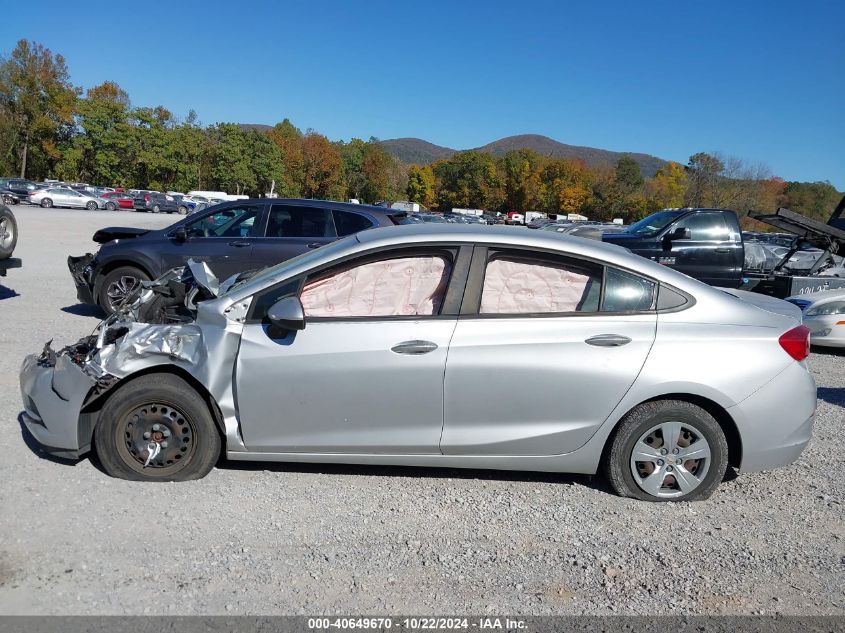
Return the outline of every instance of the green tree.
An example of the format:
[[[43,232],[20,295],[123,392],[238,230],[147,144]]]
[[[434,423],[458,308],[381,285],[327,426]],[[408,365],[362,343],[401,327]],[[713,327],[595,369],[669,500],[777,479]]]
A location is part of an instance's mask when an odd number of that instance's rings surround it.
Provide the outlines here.
[[[286,117],[282,122],[277,124],[268,132],[268,136],[281,149],[287,182],[291,196],[296,197],[301,195],[304,188],[305,172],[304,174],[303,133],[291,123]]]
[[[361,192],[365,201],[371,203],[387,200],[395,196],[391,186],[391,172],[395,161],[375,138],[365,144],[362,159],[361,168],[363,175],[363,186]]]
[[[687,168],[687,188],[685,198],[687,206],[696,207],[719,206],[720,196],[719,188],[725,166],[723,161],[718,157],[702,152],[691,155]]]
[[[343,182],[342,161],[339,149],[324,136],[309,130],[302,139],[303,168],[303,180],[302,195],[307,198],[322,199],[337,199],[343,196],[345,188]]]
[[[431,167],[427,166],[410,165],[408,169],[408,182],[406,193],[408,200],[412,202],[416,202],[426,207],[433,206],[435,201],[435,177]]]
[[[639,163],[629,156],[623,156],[617,162],[615,172],[616,182],[623,196],[629,196],[639,191],[644,182]]]
[[[494,209],[504,200],[500,190],[500,182],[495,163],[491,155],[476,151],[459,152],[448,160],[438,162],[431,165],[436,179],[436,195],[438,207],[442,210],[448,210],[454,208],[475,208]]]
[[[646,185],[648,206],[652,210],[682,207],[687,187],[687,175],[683,166],[678,163],[670,161],[659,169],[653,178]]]
[[[543,165],[543,159],[537,152],[527,149],[509,150],[501,160],[505,202],[508,211],[518,211],[536,209],[542,206],[541,197],[542,181],[540,173]]]
[[[74,107],[78,92],[71,84],[64,58],[58,54],[54,56],[50,50],[37,43],[21,39],[9,57],[0,64],[0,123],[6,128],[0,134],[9,143],[3,147],[3,164],[15,167],[21,177],[26,177],[30,164],[35,167],[31,175],[41,177],[48,175],[59,156],[57,145],[72,132]]]

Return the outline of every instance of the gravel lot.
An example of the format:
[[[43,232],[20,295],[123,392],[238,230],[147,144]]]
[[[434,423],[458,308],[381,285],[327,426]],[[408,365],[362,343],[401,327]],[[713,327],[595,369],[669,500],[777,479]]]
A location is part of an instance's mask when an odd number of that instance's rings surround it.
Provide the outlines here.
[[[49,460],[31,448],[19,422],[18,368],[23,357],[54,337],[57,348],[91,331],[99,320],[92,309],[78,305],[64,258],[93,249],[92,231],[106,225],[164,226],[177,218],[126,212],[49,211],[23,205],[14,208],[22,235],[16,252],[25,266],[0,279],[0,412],[6,431],[0,441],[0,614],[127,614],[460,613],[583,614],[736,613],[845,614],[845,355],[818,351],[810,358],[820,397],[814,440],[797,464],[774,472],[745,475],[723,484],[711,500],[693,504],[645,504],[612,496],[599,478],[469,471],[223,463],[202,481],[178,484],[143,485],[108,478],[88,458],[76,464]]]

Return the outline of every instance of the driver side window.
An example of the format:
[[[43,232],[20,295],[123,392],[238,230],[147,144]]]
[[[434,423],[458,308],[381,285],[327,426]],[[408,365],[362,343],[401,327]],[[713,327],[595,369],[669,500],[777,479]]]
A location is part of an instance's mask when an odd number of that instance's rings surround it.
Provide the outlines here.
[[[241,207],[229,207],[204,216],[185,225],[185,229],[189,237],[203,237],[242,238],[252,236],[255,228],[255,224],[260,212],[260,208],[256,206],[245,206]]]

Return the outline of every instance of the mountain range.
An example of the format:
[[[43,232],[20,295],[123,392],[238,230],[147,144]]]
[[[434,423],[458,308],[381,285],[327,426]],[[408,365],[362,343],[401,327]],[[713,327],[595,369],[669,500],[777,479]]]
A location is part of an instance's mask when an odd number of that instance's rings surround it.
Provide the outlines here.
[[[648,154],[632,152],[619,152],[583,146],[568,145],[542,135],[526,134],[502,138],[472,150],[487,152],[495,156],[500,156],[511,150],[522,149],[531,149],[544,156],[556,158],[580,159],[592,167],[603,163],[613,165],[623,156],[630,156],[638,163],[644,176],[653,176],[660,167],[666,164],[666,160]],[[406,163],[421,164],[429,164],[438,160],[447,159],[459,151],[463,151],[437,145],[418,138],[400,138],[380,141],[383,146],[390,154]]]
[[[661,158],[647,154],[634,152],[620,152],[590,147],[564,144],[546,136],[533,134],[526,134],[505,137],[476,148],[468,148],[498,156],[517,149],[531,149],[541,155],[554,158],[582,159],[589,167],[604,164],[614,165],[622,156],[631,156],[640,166],[643,176],[652,177],[667,161]],[[404,163],[424,165],[449,158],[460,151],[465,151],[437,145],[418,138],[397,138],[379,141],[387,152]],[[240,124],[241,128],[265,132],[273,128],[263,124]]]

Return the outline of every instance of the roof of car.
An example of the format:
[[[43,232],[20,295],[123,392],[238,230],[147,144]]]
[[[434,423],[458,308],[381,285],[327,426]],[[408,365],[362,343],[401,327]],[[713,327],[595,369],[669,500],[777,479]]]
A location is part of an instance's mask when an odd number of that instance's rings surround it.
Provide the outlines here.
[[[374,205],[315,199],[279,198],[252,198],[229,201],[225,203],[262,203],[283,204],[294,204],[302,206],[327,206],[335,208],[341,208],[351,211],[363,211],[393,215],[404,215],[406,211],[399,209],[391,209],[387,207]]]

